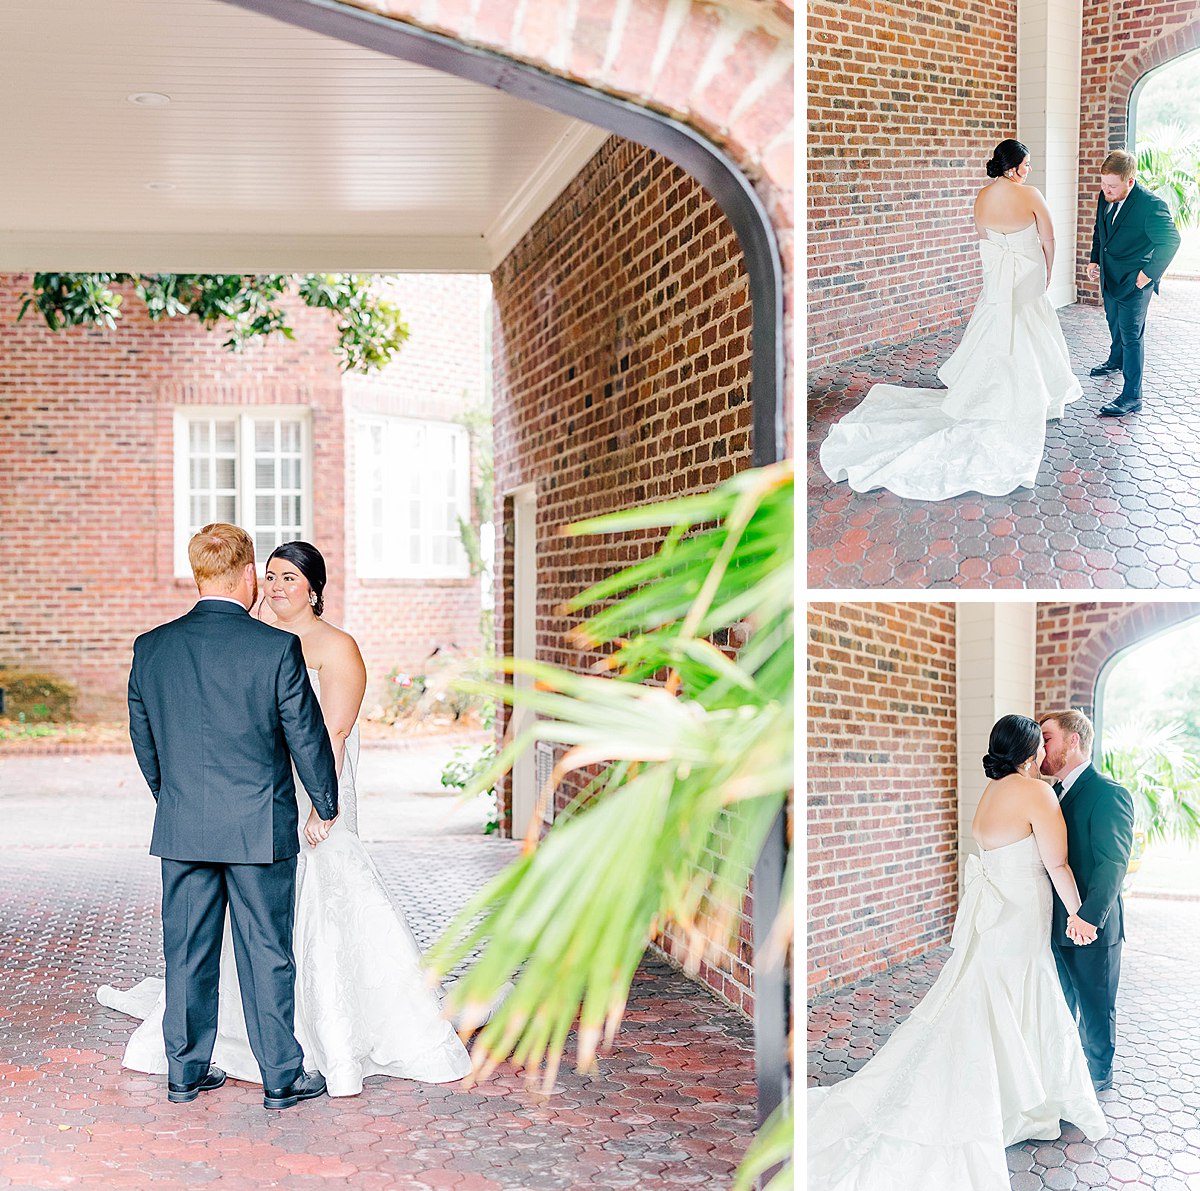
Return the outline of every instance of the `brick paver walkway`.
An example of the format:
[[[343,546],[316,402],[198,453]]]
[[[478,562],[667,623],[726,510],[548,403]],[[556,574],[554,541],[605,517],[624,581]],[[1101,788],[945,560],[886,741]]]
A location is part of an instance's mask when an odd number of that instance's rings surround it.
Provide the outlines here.
[[[1012,1191],[1070,1191],[1074,1188],[1152,1188],[1156,1191],[1200,1191],[1200,1019],[1194,1009],[1200,998],[1200,902],[1132,897],[1126,901],[1126,931],[1118,1005],[1118,1044],[1113,1089],[1099,1095],[1112,1132],[1093,1145],[1074,1126],[1064,1125],[1062,1138],[1049,1142],[1033,1141],[1008,1148]],[[809,1085],[834,1083],[865,1064],[932,984],[949,954],[946,947],[837,992],[814,999],[809,1012]]]
[[[1108,331],[1101,308],[1076,305],[1059,312],[1075,371],[1085,391],[1048,430],[1044,459],[1035,486],[1000,498],[969,494],[935,504],[906,500],[880,490],[857,495],[845,483],[831,484],[819,467],[818,452],[830,426],[856,405],[872,384],[884,381],[912,386],[937,387],[936,368],[948,357],[963,332],[960,328],[815,372],[809,378],[809,583],[817,588],[1182,588],[1200,581],[1200,281],[1169,280],[1152,303],[1146,333],[1145,408],[1125,419],[1099,419],[1095,412],[1119,392],[1120,376],[1096,382],[1086,372],[1108,354]]]
[[[234,1082],[188,1106],[167,1103],[162,1079],[121,1070],[118,1061],[133,1023],[95,1002],[95,988],[106,981],[124,987],[161,969],[157,863],[145,854],[152,805],[130,757],[0,758],[0,821],[5,825],[0,863],[0,1187],[219,1188],[445,1188],[726,1187],[756,1125],[751,1024],[658,960],[649,960],[639,974],[615,1052],[586,1078],[564,1065],[554,1097],[540,1101],[511,1068],[476,1089],[373,1078],[359,1097],[317,1101],[275,1114],[261,1109],[261,1088]],[[436,772],[424,752],[364,751],[361,825],[373,857],[404,906],[418,938],[426,945],[467,896],[512,856],[515,845],[479,836],[480,808],[453,809],[449,801],[415,793],[403,774]]]

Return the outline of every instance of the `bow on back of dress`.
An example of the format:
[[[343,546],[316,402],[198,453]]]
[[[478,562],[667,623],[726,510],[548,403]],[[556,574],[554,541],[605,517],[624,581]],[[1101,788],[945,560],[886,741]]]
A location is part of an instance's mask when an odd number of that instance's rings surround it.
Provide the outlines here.
[[[996,329],[999,338],[998,345],[1005,354],[1012,353],[1014,337],[1014,294],[1019,285],[1039,268],[1043,259],[1034,223],[1015,233],[1003,233],[986,228],[987,237],[979,241],[984,277],[984,301],[999,307],[1000,319]]]

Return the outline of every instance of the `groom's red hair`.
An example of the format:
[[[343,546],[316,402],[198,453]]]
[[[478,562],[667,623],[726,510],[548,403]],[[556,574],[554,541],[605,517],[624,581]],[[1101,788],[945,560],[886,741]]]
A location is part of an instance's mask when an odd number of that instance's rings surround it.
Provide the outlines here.
[[[245,566],[255,562],[253,542],[249,534],[240,527],[225,523],[212,523],[202,528],[189,542],[188,557],[197,586],[220,585],[231,591],[236,588]]]
[[[1038,720],[1040,726],[1048,720],[1054,720],[1065,735],[1078,734],[1080,743],[1080,749],[1086,756],[1090,756],[1094,737],[1094,728],[1088,717],[1079,710],[1071,709],[1043,714]]]

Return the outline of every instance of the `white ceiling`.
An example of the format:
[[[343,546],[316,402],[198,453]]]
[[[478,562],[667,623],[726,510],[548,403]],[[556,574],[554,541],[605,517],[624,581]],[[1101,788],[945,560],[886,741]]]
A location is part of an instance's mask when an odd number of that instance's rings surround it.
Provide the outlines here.
[[[486,88],[210,0],[1,0],[0,22],[0,271],[491,271],[605,139],[601,130]],[[126,97],[148,91],[170,96],[166,106],[135,106]]]

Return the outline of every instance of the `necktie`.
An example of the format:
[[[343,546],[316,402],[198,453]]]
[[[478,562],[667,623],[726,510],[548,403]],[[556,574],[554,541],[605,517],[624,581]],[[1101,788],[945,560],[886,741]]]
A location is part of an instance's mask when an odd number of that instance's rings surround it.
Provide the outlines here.
[[[1052,788],[1057,798],[1061,801],[1063,794],[1063,784],[1060,782],[1054,782]]]
[[[1110,231],[1115,224],[1115,221],[1120,205],[1119,201],[1112,204],[1109,214],[1109,225]]]

